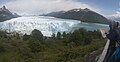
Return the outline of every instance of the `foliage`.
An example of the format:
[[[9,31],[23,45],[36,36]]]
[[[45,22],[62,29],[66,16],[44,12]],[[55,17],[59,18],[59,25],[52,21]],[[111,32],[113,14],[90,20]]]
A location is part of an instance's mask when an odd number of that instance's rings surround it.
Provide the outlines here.
[[[31,34],[32,37],[39,40],[39,41],[43,41],[43,34],[41,33],[42,32],[36,29],[34,29]]]
[[[57,33],[57,38],[58,40],[61,39],[61,35],[62,36],[60,32]]]
[[[3,38],[7,37],[6,32],[2,31],[0,31],[0,37],[5,37]]]
[[[28,46],[31,50],[33,52],[40,52],[42,48],[41,49],[41,45],[40,41],[36,40],[37,39],[30,38],[28,42]]]
[[[54,40],[56,36],[55,37],[55,33],[54,34],[53,32],[52,37]]]
[[[28,39],[29,41],[30,35],[25,34],[24,36],[23,34],[23,40],[27,41]]]
[[[75,30],[75,31],[71,33],[65,33],[64,31],[62,35],[59,31],[56,36],[54,33],[52,37],[47,37],[45,38],[40,31],[36,30],[33,30],[30,36],[25,34],[22,39],[20,38],[7,36],[4,37],[4,35],[7,35],[7,33],[3,33],[5,34],[3,35],[0,34],[0,62],[84,62],[84,57],[85,55],[94,51],[104,46],[105,44],[105,43],[101,37],[100,32],[98,31],[87,31],[84,29],[78,29],[80,30]],[[0,31],[1,34],[3,32],[1,31]]]
[[[64,31],[62,35],[63,39],[66,39],[67,37],[66,31],[65,33]]]

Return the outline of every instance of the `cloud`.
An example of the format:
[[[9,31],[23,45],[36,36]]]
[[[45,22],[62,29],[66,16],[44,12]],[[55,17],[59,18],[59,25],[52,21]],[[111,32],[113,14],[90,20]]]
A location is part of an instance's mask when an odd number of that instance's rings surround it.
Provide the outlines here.
[[[111,15],[117,18],[119,17],[120,19],[120,1],[119,3],[119,7],[115,14]]]
[[[116,14],[111,15],[115,17],[117,17],[115,18],[120,17],[120,11],[117,11]]]
[[[88,8],[92,10],[96,11],[100,13],[100,9],[97,9],[90,6],[81,2],[77,2],[72,0],[13,0],[11,1],[1,5],[0,6],[4,5],[8,7],[7,8],[13,12],[15,12],[22,15],[27,14],[39,14],[51,12],[56,11],[65,10],[69,10],[75,8],[80,8],[85,9],[83,8]]]

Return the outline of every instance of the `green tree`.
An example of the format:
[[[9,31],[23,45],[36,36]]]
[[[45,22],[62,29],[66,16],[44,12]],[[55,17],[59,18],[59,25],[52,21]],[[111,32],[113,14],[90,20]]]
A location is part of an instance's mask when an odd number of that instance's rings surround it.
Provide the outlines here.
[[[76,46],[81,45],[83,40],[82,36],[79,30],[75,30],[70,36],[67,42],[70,43],[75,43]]]
[[[43,41],[43,34],[41,33],[42,32],[36,29],[34,29],[31,34],[32,37],[40,41]]]
[[[66,39],[67,35],[66,32],[63,32],[62,37],[63,35],[63,39]]]
[[[19,39],[21,38],[19,33],[16,33],[15,36],[18,40]]]
[[[3,52],[5,52],[5,48],[3,44],[0,42],[0,53]]]
[[[33,38],[30,38],[28,42],[29,47],[31,50],[31,52],[40,52],[42,49],[41,43],[37,40]]]
[[[55,33],[53,33],[52,36],[53,39],[55,39]]]
[[[7,37],[7,33],[3,31],[0,31],[0,37],[6,38]]]
[[[23,37],[23,41],[24,39],[25,41],[29,40],[30,36],[30,35],[25,34]]]
[[[92,42],[92,38],[91,37],[87,37],[87,35],[84,39],[84,45],[90,44]]]
[[[60,32],[57,33],[57,38],[58,40],[61,39],[62,36]]]

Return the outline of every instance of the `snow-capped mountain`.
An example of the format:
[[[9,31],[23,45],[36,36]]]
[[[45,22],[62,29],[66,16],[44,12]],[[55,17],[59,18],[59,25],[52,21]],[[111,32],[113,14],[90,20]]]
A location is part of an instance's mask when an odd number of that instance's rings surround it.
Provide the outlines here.
[[[63,11],[53,12],[46,14],[43,15],[46,16],[50,16],[59,18],[68,19],[79,20],[83,22],[87,22],[96,23],[106,23],[104,24],[108,23],[108,22],[107,18],[106,18],[100,14],[91,10],[87,8],[83,9],[79,8],[81,9],[72,9],[67,11]]]
[[[4,5],[1,9],[0,7],[0,22],[2,22],[6,20],[7,20],[18,17],[20,16],[15,13],[16,14],[12,14],[12,12],[10,12]]]
[[[66,12],[87,12],[91,11],[91,10],[87,8],[83,9],[79,8],[81,9],[73,9]]]

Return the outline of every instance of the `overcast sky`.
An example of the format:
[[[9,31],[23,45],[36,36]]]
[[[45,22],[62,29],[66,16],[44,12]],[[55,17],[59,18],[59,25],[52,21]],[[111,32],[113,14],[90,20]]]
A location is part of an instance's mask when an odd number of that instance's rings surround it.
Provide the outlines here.
[[[49,12],[64,10],[69,10],[75,8],[80,8],[85,9],[83,8],[88,8],[101,14],[105,16],[109,16],[113,15],[116,16],[120,15],[120,0],[0,0],[0,7],[2,7],[4,5],[11,11],[15,13],[17,13],[21,15],[28,15],[26,14],[30,15],[28,14],[32,15],[34,14],[36,15]]]

